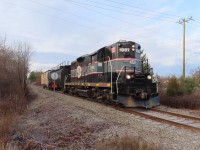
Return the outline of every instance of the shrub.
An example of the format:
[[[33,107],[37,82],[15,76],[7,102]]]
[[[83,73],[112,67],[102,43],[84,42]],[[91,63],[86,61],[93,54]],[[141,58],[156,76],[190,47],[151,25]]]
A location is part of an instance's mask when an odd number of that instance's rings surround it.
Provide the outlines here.
[[[28,79],[30,83],[35,83],[36,85],[40,85],[41,83],[41,76],[42,72],[37,71],[33,71],[29,74]]]
[[[167,96],[177,96],[186,95],[193,94],[195,91],[195,79],[193,78],[187,77],[189,78],[182,79],[184,78],[180,79],[179,79],[174,76],[172,76],[169,80],[169,82],[167,86],[167,91],[166,89]]]
[[[177,96],[184,95],[185,91],[184,85],[182,84],[181,83],[175,76],[172,76],[169,80],[167,87],[166,94],[167,92],[167,96]]]
[[[187,77],[189,78],[183,79],[182,80],[182,81],[184,85],[186,92],[185,94],[193,94],[195,91],[195,79],[193,78]]]
[[[174,76],[173,76],[167,80],[166,79],[164,80],[169,82],[168,83],[165,90],[158,91],[160,92],[160,97],[159,95],[160,100],[160,104],[168,106],[175,108],[179,108],[194,109],[199,109],[200,107],[200,92],[199,94],[196,85],[196,80],[194,77],[190,77],[183,79],[179,79]],[[160,85],[164,86],[166,85],[162,84]],[[162,89],[164,89],[163,86]],[[194,92],[197,91],[196,93]]]

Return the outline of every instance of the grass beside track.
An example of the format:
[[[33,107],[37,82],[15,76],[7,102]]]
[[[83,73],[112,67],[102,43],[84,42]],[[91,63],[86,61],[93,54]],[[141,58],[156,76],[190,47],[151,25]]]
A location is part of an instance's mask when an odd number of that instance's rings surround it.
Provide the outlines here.
[[[11,96],[1,99],[0,100],[0,137],[0,150],[3,149],[5,149],[1,147],[4,147],[6,143],[9,139],[11,134],[12,128],[18,119],[19,117],[27,107],[26,107],[29,101],[35,98],[36,95],[35,95],[29,91],[29,92],[26,97],[22,96],[24,97],[13,95],[9,95]]]
[[[200,109],[200,94],[187,95],[181,96],[176,96],[172,97],[164,95],[161,94],[160,97],[160,104],[171,107],[172,108],[178,108],[193,109]]]
[[[125,136],[123,137],[117,137],[114,139],[112,139],[108,141],[98,145],[96,149],[99,150],[164,150],[164,148],[159,145],[153,144],[155,143],[147,143],[144,139],[140,137],[129,136]]]

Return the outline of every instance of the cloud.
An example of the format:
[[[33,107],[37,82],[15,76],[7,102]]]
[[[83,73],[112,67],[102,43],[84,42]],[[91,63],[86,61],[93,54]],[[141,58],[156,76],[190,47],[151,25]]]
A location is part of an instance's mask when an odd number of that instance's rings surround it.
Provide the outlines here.
[[[3,21],[0,25],[0,34],[6,34],[9,40],[25,41],[31,44],[37,54],[34,57],[34,62],[31,66],[31,69],[41,69],[55,66],[58,63],[64,61],[71,61],[82,55],[91,53],[96,50],[102,47],[116,42],[120,40],[127,40],[134,41],[140,44],[149,58],[150,62],[155,69],[156,73],[161,74],[168,74],[173,71],[178,74],[176,71],[182,64],[182,26],[176,23],[180,17],[193,12],[192,8],[188,9],[186,13],[184,9],[188,3],[183,0],[172,1],[166,0],[161,1],[153,0],[146,0],[133,2],[129,0],[122,2],[123,3],[141,7],[143,12],[147,12],[148,14],[135,12],[129,10],[142,10],[131,7],[105,2],[105,4],[113,5],[114,10],[116,6],[121,7],[120,11],[132,13],[134,15],[130,15],[112,11],[99,9],[95,7],[83,6],[76,5],[69,1],[62,0],[58,2],[53,0],[47,1],[42,1],[36,0],[26,1],[13,0],[15,1],[1,1],[0,10],[0,16]],[[197,64],[200,59],[199,50],[200,43],[199,38],[199,32],[193,32],[187,41],[186,46],[187,63],[191,66]],[[170,15],[157,14],[153,11],[160,12],[173,15]],[[56,57],[52,60],[53,55]]]
[[[40,71],[44,72],[58,65],[58,64],[51,63],[47,63],[35,62],[31,61],[30,64],[30,71]]]

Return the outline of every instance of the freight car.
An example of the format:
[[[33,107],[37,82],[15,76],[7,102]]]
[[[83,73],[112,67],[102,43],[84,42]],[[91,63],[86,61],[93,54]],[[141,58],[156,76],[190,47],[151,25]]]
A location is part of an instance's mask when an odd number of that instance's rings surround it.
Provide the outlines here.
[[[121,104],[127,107],[135,107],[139,106],[149,108],[153,107],[159,104],[158,91],[158,83],[153,74],[153,69],[149,67],[148,61],[141,60],[141,55],[142,53],[140,44],[130,41],[120,41],[111,45],[103,47],[100,49],[90,54],[79,57],[71,63],[71,72],[65,73],[65,78],[64,91],[67,93],[88,97],[99,100],[109,103],[113,102]]]
[[[51,69],[50,73],[49,71],[49,76],[48,80],[49,82],[49,86],[48,84],[49,89],[53,90],[55,88],[57,90],[63,90],[64,88],[64,84],[65,76],[69,74],[70,74],[71,67],[69,66],[71,65],[66,65],[66,62],[62,62],[62,63],[55,67]],[[53,74],[57,74],[57,79],[53,80],[52,76]]]
[[[44,88],[48,88],[49,84],[50,72],[50,70],[47,71],[41,74],[41,84],[43,87]]]

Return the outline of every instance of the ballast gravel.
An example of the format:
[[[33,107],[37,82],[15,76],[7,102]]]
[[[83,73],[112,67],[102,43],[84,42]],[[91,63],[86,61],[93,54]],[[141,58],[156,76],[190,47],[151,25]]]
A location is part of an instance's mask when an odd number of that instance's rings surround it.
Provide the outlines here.
[[[146,119],[141,117],[119,111],[109,106],[106,106],[102,104],[85,99],[62,94],[51,91],[49,91],[37,86],[31,86],[31,88],[38,96],[28,107],[25,113],[23,114],[14,128],[12,139],[7,145],[7,149],[11,148],[12,146],[20,148],[28,148],[31,146],[39,147],[42,149],[62,149],[93,149],[95,145],[116,137],[121,137],[129,135],[138,137],[142,137],[145,141],[161,145],[166,149],[187,150],[200,150],[200,132],[194,132],[165,124]],[[180,110],[181,112],[185,110]]]

